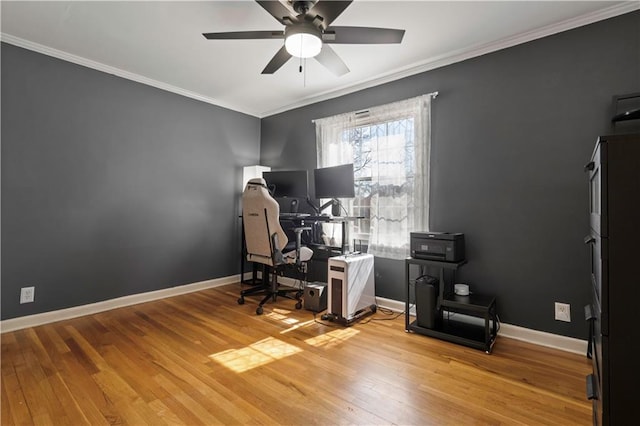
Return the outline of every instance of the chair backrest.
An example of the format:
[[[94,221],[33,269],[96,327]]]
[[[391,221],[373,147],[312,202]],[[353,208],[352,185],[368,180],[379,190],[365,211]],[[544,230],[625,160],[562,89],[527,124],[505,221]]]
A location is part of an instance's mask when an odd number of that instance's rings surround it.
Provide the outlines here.
[[[242,196],[243,221],[247,256],[248,261],[257,262],[274,266],[274,251],[282,251],[288,241],[287,237],[280,224],[279,217],[280,209],[278,203],[269,193],[264,178],[255,178],[248,181]],[[272,234],[277,234],[278,247],[272,247]]]

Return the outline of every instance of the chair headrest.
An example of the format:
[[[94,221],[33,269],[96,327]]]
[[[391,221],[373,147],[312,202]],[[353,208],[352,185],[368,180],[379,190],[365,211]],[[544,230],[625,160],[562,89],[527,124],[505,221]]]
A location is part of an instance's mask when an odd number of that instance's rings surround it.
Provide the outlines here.
[[[266,181],[263,179],[265,178],[251,178],[247,183],[247,185],[254,185],[261,186],[266,188]]]
[[[271,192],[268,187],[265,180],[262,178],[251,178],[247,183],[245,189],[245,191],[250,190],[254,191],[258,189],[258,188],[262,188],[265,190],[271,195]]]

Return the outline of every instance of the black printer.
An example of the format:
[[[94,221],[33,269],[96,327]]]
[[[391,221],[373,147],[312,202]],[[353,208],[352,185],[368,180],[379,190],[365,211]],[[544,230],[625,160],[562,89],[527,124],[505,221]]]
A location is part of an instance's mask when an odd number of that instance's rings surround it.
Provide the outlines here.
[[[434,232],[410,232],[410,243],[411,257],[418,259],[436,260],[448,262],[457,262],[465,259],[464,233]]]

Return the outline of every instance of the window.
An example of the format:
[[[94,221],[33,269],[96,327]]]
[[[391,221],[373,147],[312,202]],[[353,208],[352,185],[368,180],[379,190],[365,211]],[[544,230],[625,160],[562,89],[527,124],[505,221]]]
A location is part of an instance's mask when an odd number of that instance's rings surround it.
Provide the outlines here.
[[[381,257],[402,259],[409,255],[409,232],[416,230],[428,231],[428,223],[430,127],[430,105],[433,94],[372,108],[366,112],[342,114],[316,121],[318,167],[328,167],[352,162],[354,166],[354,176],[356,188],[356,198],[342,200],[350,215],[366,217],[351,224],[349,235],[350,241],[364,241],[368,246],[368,252]]]

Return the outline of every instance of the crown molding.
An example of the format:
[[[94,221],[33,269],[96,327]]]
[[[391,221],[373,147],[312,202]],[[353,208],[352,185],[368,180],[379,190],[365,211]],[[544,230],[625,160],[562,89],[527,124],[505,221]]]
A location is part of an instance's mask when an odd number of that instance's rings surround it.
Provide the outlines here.
[[[616,4],[604,9],[530,31],[489,43],[481,44],[468,48],[450,52],[446,54],[432,57],[419,62],[390,72],[374,79],[362,82],[356,85],[349,85],[330,90],[322,93],[276,109],[264,112],[258,116],[262,118],[288,111],[297,108],[324,101],[380,85],[473,58],[566,31],[607,19],[635,11],[640,9],[640,1],[635,0]]]
[[[131,72],[63,51],[24,39],[2,32],[0,35],[0,40],[9,44],[49,56],[79,65],[143,84],[190,98],[210,104],[239,112],[257,117],[257,112],[253,111],[244,111],[236,105],[227,104],[213,98],[156,80]]]
[[[394,70],[381,76],[353,85],[344,85],[278,108],[266,111],[253,111],[234,105],[225,103],[213,98],[159,81],[95,61],[30,41],[5,33],[0,33],[0,40],[13,45],[123,78],[217,106],[232,110],[259,118],[263,118],[301,107],[331,99],[394,81],[510,47],[628,13],[640,9],[640,0],[617,3],[609,7],[531,31],[505,38],[495,42],[477,45],[472,47],[429,58],[409,66]]]

